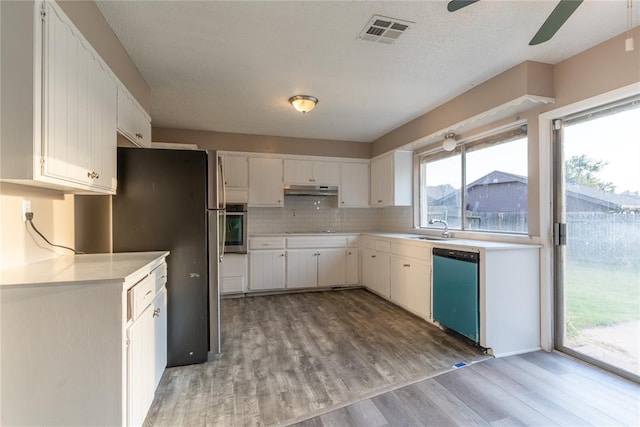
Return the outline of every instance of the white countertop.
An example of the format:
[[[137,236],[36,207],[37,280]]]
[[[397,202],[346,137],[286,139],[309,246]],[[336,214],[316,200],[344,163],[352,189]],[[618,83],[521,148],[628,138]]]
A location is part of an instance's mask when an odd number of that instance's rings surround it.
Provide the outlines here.
[[[463,239],[453,238],[438,240],[421,240],[416,238],[425,235],[417,234],[389,233],[377,233],[362,233],[366,235],[407,240],[414,242],[427,244],[432,246],[457,249],[462,247],[471,251],[480,249],[489,250],[529,249],[536,249],[542,246],[534,243],[528,244],[521,243],[501,242],[481,240]]]
[[[115,281],[124,282],[130,276],[147,266],[169,255],[169,251],[120,253],[108,254],[67,255],[0,271],[0,287],[28,285],[37,285],[71,283],[87,283],[101,281]]]
[[[397,233],[377,232],[373,231],[371,232],[324,232],[320,233],[316,232],[265,233],[263,234],[251,234],[248,238],[259,237],[277,237],[288,238],[300,236],[326,237],[327,236],[352,236],[357,235],[378,237],[396,239],[401,239],[405,241],[439,247],[458,249],[463,248],[470,251],[487,250],[533,249],[542,247],[535,243],[518,243],[468,239],[462,239],[454,238],[439,240],[421,240],[416,237],[425,236],[424,234]]]

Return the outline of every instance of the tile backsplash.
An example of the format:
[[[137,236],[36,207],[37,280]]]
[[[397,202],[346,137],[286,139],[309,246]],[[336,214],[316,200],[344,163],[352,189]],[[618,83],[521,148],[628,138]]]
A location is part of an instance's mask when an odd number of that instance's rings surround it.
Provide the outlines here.
[[[412,212],[411,207],[369,208],[337,208],[337,197],[309,196],[286,196],[284,208],[248,208],[248,234],[260,234],[294,232],[319,232],[324,231],[347,232],[384,231],[395,232],[411,232]]]

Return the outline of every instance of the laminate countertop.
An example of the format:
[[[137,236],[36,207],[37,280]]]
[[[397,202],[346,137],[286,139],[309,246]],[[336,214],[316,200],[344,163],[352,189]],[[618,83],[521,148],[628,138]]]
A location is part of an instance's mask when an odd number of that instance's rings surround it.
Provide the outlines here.
[[[122,283],[133,278],[138,275],[147,273],[161,263],[165,257],[169,255],[169,251],[122,253],[104,254],[67,255],[21,266],[11,268],[0,271],[0,287],[49,285],[74,283],[75,284],[83,284],[102,281],[114,281]]]

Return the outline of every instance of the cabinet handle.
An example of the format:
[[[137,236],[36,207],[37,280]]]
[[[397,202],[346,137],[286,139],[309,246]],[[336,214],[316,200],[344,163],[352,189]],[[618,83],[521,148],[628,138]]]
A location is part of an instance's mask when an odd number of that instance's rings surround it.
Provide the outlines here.
[[[89,172],[87,172],[87,177],[91,179],[97,179],[99,178],[99,174],[97,172],[93,171]]]
[[[136,133],[135,135],[136,137],[141,139],[142,137],[143,139],[143,135],[140,133]]]
[[[378,200],[377,203],[382,203],[382,200]]]
[[[157,309],[153,311],[153,317],[159,317],[160,315],[160,310],[161,312],[160,308],[157,308]]]
[[[371,258],[376,258],[376,255],[371,255]]]
[[[153,292],[150,290],[145,293],[145,297],[151,294]]]
[[[410,264],[403,264],[403,267],[410,267]]]

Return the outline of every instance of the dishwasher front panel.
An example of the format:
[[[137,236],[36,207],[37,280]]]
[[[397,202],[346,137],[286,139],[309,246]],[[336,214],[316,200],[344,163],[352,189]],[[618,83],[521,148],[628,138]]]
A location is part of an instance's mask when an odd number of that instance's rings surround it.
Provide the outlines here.
[[[439,255],[434,248],[433,265],[433,317],[438,323],[463,335],[477,343],[480,341],[479,332],[479,276],[477,254],[470,255],[470,260],[459,259],[461,254],[464,259],[466,253],[451,254],[451,257],[445,254]]]

